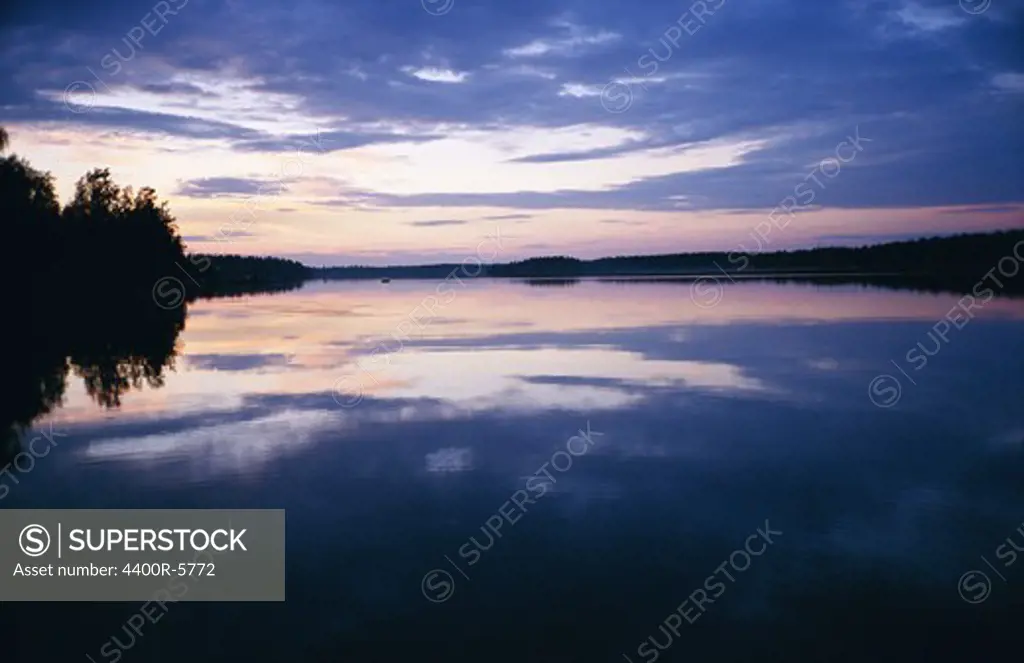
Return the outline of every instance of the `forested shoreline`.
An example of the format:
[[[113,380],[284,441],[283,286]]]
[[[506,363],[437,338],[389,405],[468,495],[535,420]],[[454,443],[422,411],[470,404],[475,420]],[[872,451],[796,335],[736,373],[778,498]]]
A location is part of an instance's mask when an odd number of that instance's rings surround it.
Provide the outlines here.
[[[567,286],[581,278],[631,279],[680,278],[737,281],[742,279],[797,280],[825,284],[858,283],[932,291],[969,292],[977,282],[996,269],[1001,260],[1021,261],[1024,250],[1024,229],[964,234],[854,247],[831,247],[786,251],[762,251],[704,252],[610,257],[588,260],[565,256],[540,257],[505,263],[482,264],[473,258],[463,262],[412,266],[354,266],[311,269],[310,273],[318,278],[343,280],[378,279],[508,278],[525,280],[537,285],[553,282]],[[1024,293],[1024,279],[1009,279],[1000,289],[1001,294],[1013,295]]]

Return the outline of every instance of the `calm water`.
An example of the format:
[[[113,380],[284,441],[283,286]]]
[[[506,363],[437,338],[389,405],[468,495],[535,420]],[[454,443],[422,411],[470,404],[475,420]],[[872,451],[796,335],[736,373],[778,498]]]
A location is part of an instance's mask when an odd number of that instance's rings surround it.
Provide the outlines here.
[[[199,302],[191,306],[174,365],[162,387],[128,391],[117,409],[100,409],[73,374],[61,408],[35,423],[67,436],[7,495],[0,508],[285,508],[288,523],[286,604],[177,604],[133,639],[121,627],[141,604],[5,604],[3,609],[6,650],[17,661],[115,661],[99,652],[115,636],[125,648],[110,648],[126,661],[654,661],[841,661],[996,660],[996,651],[1022,651],[1024,558],[1008,564],[1008,540],[1024,550],[1024,301],[996,299],[944,342],[928,333],[956,302],[955,295],[752,283],[728,287],[714,306],[695,306],[687,283],[581,283],[570,286],[475,282],[438,297],[435,282],[314,283],[291,293]],[[484,523],[502,523],[495,537]]]

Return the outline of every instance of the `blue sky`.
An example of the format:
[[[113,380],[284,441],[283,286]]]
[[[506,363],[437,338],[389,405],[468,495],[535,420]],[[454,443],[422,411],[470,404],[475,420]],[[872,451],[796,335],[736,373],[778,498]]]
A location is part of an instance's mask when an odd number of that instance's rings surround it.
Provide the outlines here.
[[[4,10],[0,32],[0,120],[11,134],[13,151],[55,174],[63,197],[87,168],[109,165],[119,183],[152,186],[168,200],[193,250],[294,256],[311,264],[374,264],[464,259],[497,234],[501,247],[480,257],[499,260],[546,254],[603,255],[734,248],[760,233],[764,249],[865,242],[972,230],[1024,227],[1024,0],[707,0],[696,2],[414,0],[253,2],[222,0],[111,1],[96,6],[40,0]]]

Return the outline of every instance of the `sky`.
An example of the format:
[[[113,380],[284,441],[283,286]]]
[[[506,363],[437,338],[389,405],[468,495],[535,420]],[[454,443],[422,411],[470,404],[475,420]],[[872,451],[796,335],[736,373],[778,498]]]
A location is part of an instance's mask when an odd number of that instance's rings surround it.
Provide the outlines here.
[[[0,9],[0,123],[10,132],[11,150],[54,174],[63,201],[88,169],[107,166],[121,185],[151,186],[168,202],[191,251],[289,256],[311,265],[380,265],[572,255],[582,258],[707,250],[767,250],[866,243],[1024,225],[1024,0],[645,0],[289,0],[112,0],[94,3],[35,0]]]

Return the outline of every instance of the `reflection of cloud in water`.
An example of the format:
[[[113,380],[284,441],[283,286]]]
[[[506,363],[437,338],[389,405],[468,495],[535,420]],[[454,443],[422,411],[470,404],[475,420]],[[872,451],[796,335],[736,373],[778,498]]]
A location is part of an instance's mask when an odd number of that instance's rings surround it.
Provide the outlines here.
[[[262,418],[134,437],[111,438],[94,441],[81,452],[87,459],[95,461],[158,462],[177,459],[190,460],[211,473],[242,471],[257,469],[281,456],[297,452],[313,441],[316,433],[339,423],[339,415],[333,412],[318,410],[284,410]]]
[[[472,469],[472,450],[468,448],[444,448],[426,455],[426,471],[434,473],[447,473],[467,471]]]
[[[11,491],[20,508],[72,505],[109,509],[129,495],[140,508],[224,505],[277,506],[289,509],[289,595],[296,609],[284,626],[322,640],[329,659],[376,624],[380,643],[399,629],[436,644],[437,623],[405,610],[431,560],[452,553],[491,516],[590,421],[602,437],[564,473],[546,466],[556,481],[523,523],[486,558],[488,590],[520,607],[533,605],[528,589],[553,583],[560,596],[591,597],[599,584],[612,599],[580,604],[592,621],[623,605],[678,605],[678,588],[696,587],[765,519],[786,533],[715,611],[709,651],[762,616],[783,621],[785,643],[870,615],[878,628],[914,626],[928,643],[928,632],[962,622],[955,585],[958,578],[1020,523],[1022,441],[1020,324],[980,319],[955,338],[893,410],[881,411],[866,396],[867,383],[904,354],[951,305],[945,301],[827,291],[840,321],[799,325],[771,318],[783,308],[812,318],[819,310],[806,289],[775,288],[777,306],[750,300],[749,318],[732,326],[688,324],[668,289],[659,290],[642,316],[646,288],[576,287],[574,299],[552,294],[530,296],[531,309],[508,305],[512,285],[487,286],[496,296],[473,298],[485,285],[473,283],[446,312],[472,321],[428,328],[376,365],[355,341],[395,329],[377,317],[298,316],[287,313],[300,293],[264,298],[250,321],[190,321],[184,349],[198,355],[284,355],[298,358],[290,364],[239,371],[198,370],[187,362],[162,389],[137,392],[114,417],[56,423],[62,450],[38,464],[38,489]],[[347,411],[336,405],[330,389],[339,378],[367,371],[365,400]],[[889,298],[921,322],[878,322],[857,313]],[[475,634],[495,620],[483,611],[456,612],[454,619]],[[428,285],[411,299],[359,310],[408,315]],[[579,616],[541,606],[543,624],[569,624]],[[718,312],[741,300],[746,289],[730,289]],[[534,329],[510,329],[513,316],[535,319]],[[1014,608],[1003,591],[984,606]],[[665,617],[638,617],[637,633]],[[333,611],[340,586],[352,600]],[[183,630],[203,630],[205,613]],[[375,283],[331,286],[366,290]]]
[[[1024,428],[1018,427],[993,435],[990,439],[991,444],[997,451],[1019,452],[1024,451]]]
[[[262,470],[263,466],[288,456],[300,456],[311,451],[317,443],[327,441],[352,441],[369,431],[391,426],[408,426],[419,427],[428,422],[469,422],[474,416],[472,411],[436,401],[401,402],[383,401],[348,410],[339,409],[324,395],[282,396],[256,398],[241,410],[230,412],[198,412],[181,419],[149,419],[145,422],[127,423],[128,431],[107,428],[109,437],[92,441],[76,453],[87,462],[124,462],[153,466],[180,461],[189,462],[206,475]],[[450,448],[439,451],[433,461],[438,469],[447,465],[449,471],[465,471],[473,468],[471,450]],[[160,427],[174,427],[169,431],[160,431]]]
[[[451,304],[417,328],[408,317],[437,284],[409,282],[380,291],[376,283],[338,282],[311,285],[300,291],[243,300],[203,300],[190,308],[182,361],[161,389],[132,392],[117,414],[118,421],[143,420],[174,412],[227,412],[243,408],[246,400],[256,395],[329,393],[342,377],[360,388],[366,400],[432,399],[477,413],[487,409],[511,409],[533,414],[543,410],[623,410],[636,406],[654,390],[674,390],[688,399],[701,394],[747,398],[768,396],[817,406],[855,371],[871,370],[891,357],[903,356],[920,333],[920,319],[932,322],[949,310],[949,299],[908,293],[862,292],[848,289],[746,284],[730,289],[728,300],[711,312],[690,307],[687,285],[584,283],[570,290],[530,288],[514,283],[480,281],[467,286]],[[109,414],[97,409],[77,382],[68,388],[62,415],[75,422],[97,422]],[[1002,309],[1020,313],[1020,304],[997,300],[986,306],[982,316],[992,318]],[[403,322],[412,336],[400,344],[392,336]],[[978,338],[993,320],[972,324],[970,338]],[[878,318],[916,320],[879,323]],[[393,354],[380,355],[382,341]],[[956,353],[968,346],[958,337]],[[844,403],[857,403],[844,392]]]
[[[405,353],[384,370],[399,385],[378,396],[400,398],[439,398],[472,409],[495,407],[525,409],[616,409],[634,404],[643,398],[642,389],[653,387],[678,387],[714,391],[766,391],[767,387],[759,380],[747,377],[739,367],[725,363],[647,359],[642,354],[620,350],[612,345],[564,349],[552,347],[530,349],[458,350],[419,349]]]
[[[684,330],[679,329],[673,330],[669,333],[668,337],[670,341],[678,343],[683,343],[689,340],[689,336]]]

